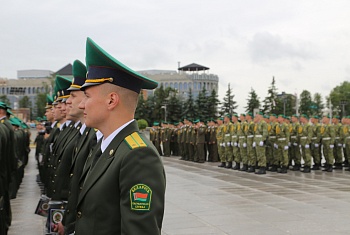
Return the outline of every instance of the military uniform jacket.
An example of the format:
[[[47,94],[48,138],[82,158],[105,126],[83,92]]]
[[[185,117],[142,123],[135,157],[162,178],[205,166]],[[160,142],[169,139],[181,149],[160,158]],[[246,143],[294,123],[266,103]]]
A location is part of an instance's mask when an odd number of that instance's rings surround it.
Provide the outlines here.
[[[205,125],[203,125],[199,127],[197,131],[197,144],[203,144],[205,143],[205,139],[206,131],[207,129]]]
[[[298,128],[297,133],[298,131],[298,136],[300,140],[300,144],[303,146],[308,145],[311,143],[313,134],[312,126],[309,124],[302,124],[304,125],[299,125]]]
[[[165,176],[163,165],[156,149],[144,135],[139,133],[137,122],[133,121],[117,134],[100,157],[96,164],[85,179],[80,179],[84,184],[80,193],[77,206],[77,219],[75,229],[75,235],[112,235],[123,234],[134,235],[141,234],[154,235],[161,234],[161,230],[164,210]],[[101,148],[98,144],[92,154],[92,157]]]

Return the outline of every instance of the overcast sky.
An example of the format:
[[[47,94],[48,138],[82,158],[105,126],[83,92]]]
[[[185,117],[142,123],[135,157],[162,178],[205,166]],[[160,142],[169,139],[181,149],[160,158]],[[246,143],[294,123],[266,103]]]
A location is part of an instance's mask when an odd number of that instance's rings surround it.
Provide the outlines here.
[[[238,112],[244,112],[249,91],[253,88],[257,93],[261,101],[267,96],[267,91],[274,75],[278,92],[300,93],[305,89],[312,93],[319,92],[324,97],[330,93],[331,89],[343,82],[350,80],[350,0],[247,0],[243,1],[233,0],[175,0],[136,0],[130,1],[108,0],[53,0],[49,1],[37,0],[12,0],[2,1],[0,11],[0,77],[16,78],[17,70],[30,69],[45,69],[56,71],[76,59],[84,61],[86,37],[90,37],[103,48],[120,61],[135,70],[157,69],[176,70],[180,60],[182,66],[192,63],[196,63],[209,67],[211,73],[219,75],[219,94],[221,99],[226,92],[228,83],[230,83],[238,105]]]

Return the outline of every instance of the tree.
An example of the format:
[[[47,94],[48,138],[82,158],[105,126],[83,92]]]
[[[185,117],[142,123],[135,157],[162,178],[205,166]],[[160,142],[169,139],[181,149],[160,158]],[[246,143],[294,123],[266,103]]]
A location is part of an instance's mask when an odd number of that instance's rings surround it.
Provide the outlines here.
[[[37,109],[36,110],[36,117],[31,117],[31,119],[39,117],[43,117],[45,113],[46,109],[45,111],[46,101],[46,93],[39,93],[38,95],[37,93],[36,101],[36,105]]]
[[[210,96],[208,98],[208,103],[207,105],[208,113],[210,116],[210,118],[212,118],[216,119],[217,117],[218,107],[220,103],[218,96],[215,89],[213,89]]]
[[[10,105],[10,101],[6,95],[1,95],[0,97],[0,101],[7,104],[8,105]]]
[[[207,120],[210,118],[209,115],[208,104],[207,91],[204,85],[203,88],[199,93],[197,98],[195,102],[196,117],[202,120]]]
[[[144,97],[142,91],[139,95],[137,107],[135,113],[135,119],[139,120],[140,119],[144,119],[148,122],[149,121],[149,117],[147,115],[146,104],[146,100],[145,102]]]
[[[314,110],[318,108],[312,101],[311,94],[309,91],[305,90],[304,89],[300,95],[300,105],[299,110],[301,114],[306,114],[310,116],[312,113],[311,109],[312,110]]]
[[[277,100],[277,89],[275,85],[275,79],[273,76],[272,82],[268,90],[268,94],[265,98],[263,102],[263,112],[269,114],[274,114],[278,115],[280,113],[276,110]]]
[[[315,115],[322,116],[322,110],[324,109],[324,105],[322,99],[322,97],[320,93],[315,93],[313,97],[313,105],[317,106],[316,107],[316,108],[312,110],[312,115]]]
[[[248,102],[247,101],[247,106],[245,108],[247,109],[244,111],[249,112],[253,113],[254,109],[259,109],[260,105],[260,102],[258,97],[254,89],[252,87],[250,92],[249,95],[249,96],[247,100]]]
[[[234,96],[232,93],[232,89],[230,87],[230,82],[228,85],[228,89],[224,98],[223,101],[220,114],[223,115],[226,113],[233,114],[235,109],[239,106],[236,105],[236,101],[233,100]]]
[[[186,117],[187,118],[194,119],[196,116],[196,112],[194,108],[194,102],[193,98],[192,91],[193,90],[189,89],[188,98],[185,102],[184,105],[184,112],[182,114],[182,118]]]
[[[339,110],[340,112],[342,117],[350,114],[350,82],[346,81],[344,81],[344,82],[332,89],[331,94],[330,92],[329,98],[332,104],[332,110],[335,111]]]
[[[178,96],[176,92],[171,92],[170,95],[167,106],[167,116],[169,121],[172,122],[178,122],[182,117],[181,118],[182,110],[182,103]]]
[[[31,108],[31,104],[30,100],[28,96],[23,96],[19,101],[19,108]]]

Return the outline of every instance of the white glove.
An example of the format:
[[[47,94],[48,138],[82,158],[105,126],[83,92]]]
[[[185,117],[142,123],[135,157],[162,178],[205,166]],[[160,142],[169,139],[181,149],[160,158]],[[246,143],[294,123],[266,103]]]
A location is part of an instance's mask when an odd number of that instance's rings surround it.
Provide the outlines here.
[[[247,146],[247,144],[245,143],[243,143],[243,147],[246,148]]]
[[[237,147],[238,145],[238,143],[236,142],[234,142],[234,146]]]
[[[346,148],[346,146],[347,145],[343,144],[343,148]]]
[[[253,141],[252,147],[255,148],[256,147],[256,143],[254,142]]]
[[[307,143],[305,146],[306,150],[307,149],[310,147]]]
[[[298,144],[297,143],[293,143],[294,146],[298,146]]]
[[[331,146],[330,144],[330,148],[333,149],[334,147],[333,143]]]
[[[319,144],[316,143],[314,144],[316,148],[319,147]]]
[[[262,141],[260,141],[259,146],[262,146],[260,147],[264,146],[264,142]]]
[[[289,141],[288,146],[291,146],[291,142],[290,143]]]
[[[278,149],[278,146],[275,142],[274,144],[274,148]]]
[[[338,147],[342,147],[343,145],[342,144],[338,144]]]
[[[223,143],[220,143],[220,147],[223,147]]]
[[[226,144],[226,148],[227,147],[231,146],[231,142],[227,142]]]
[[[289,146],[284,146],[284,150],[288,150],[289,148]]]

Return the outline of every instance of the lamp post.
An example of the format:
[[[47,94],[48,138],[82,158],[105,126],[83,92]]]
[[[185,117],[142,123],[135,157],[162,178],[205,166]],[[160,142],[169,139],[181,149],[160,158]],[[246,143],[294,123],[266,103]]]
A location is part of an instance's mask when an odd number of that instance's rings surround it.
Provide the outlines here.
[[[165,117],[165,122],[167,122],[167,105],[165,104],[162,106],[160,107],[164,109]]]
[[[345,105],[347,105],[347,101],[346,100],[342,100],[341,99],[340,104],[342,107],[342,117],[345,117],[346,116],[345,111]]]

